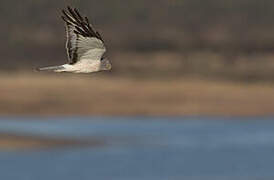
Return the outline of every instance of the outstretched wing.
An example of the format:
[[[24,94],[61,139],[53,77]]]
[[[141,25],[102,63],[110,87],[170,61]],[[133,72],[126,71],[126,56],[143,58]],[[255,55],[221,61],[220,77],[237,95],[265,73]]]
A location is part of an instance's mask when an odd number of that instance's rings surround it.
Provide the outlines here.
[[[66,25],[67,39],[66,47],[69,61],[69,64],[73,64],[80,60],[80,59],[91,60],[100,60],[106,50],[104,43],[104,42],[101,36],[92,26],[89,22],[88,18],[87,17],[83,18],[77,10],[78,9],[73,9],[69,7],[68,6],[67,11],[65,10],[61,11],[63,12],[62,19],[65,21]]]

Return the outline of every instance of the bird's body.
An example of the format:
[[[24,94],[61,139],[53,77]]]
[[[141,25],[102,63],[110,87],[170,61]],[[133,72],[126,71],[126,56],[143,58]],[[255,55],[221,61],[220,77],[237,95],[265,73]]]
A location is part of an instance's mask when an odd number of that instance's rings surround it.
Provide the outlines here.
[[[53,66],[41,68],[38,68],[38,70],[43,71],[63,72],[82,73],[89,73],[101,71],[106,70],[111,70],[111,65],[108,59],[104,57],[106,50],[103,40],[101,36],[97,31],[93,29],[87,17],[83,18],[77,10],[77,9],[72,10],[69,6],[67,12],[63,10],[63,14],[62,19],[66,22],[67,41],[66,46],[68,57],[69,62],[66,64],[58,66]]]
[[[65,69],[69,72],[80,73],[86,73],[97,72],[101,70],[100,65],[101,64],[100,60],[94,60],[91,62],[88,61],[88,60],[82,59],[84,60],[80,61],[73,65],[68,64],[64,65]]]

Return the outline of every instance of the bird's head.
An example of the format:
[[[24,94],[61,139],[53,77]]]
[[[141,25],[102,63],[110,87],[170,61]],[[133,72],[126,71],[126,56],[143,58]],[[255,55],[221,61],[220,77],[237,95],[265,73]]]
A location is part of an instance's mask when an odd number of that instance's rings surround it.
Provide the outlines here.
[[[110,62],[107,58],[105,58],[101,60],[101,70],[107,70],[105,71],[111,70],[112,66]]]

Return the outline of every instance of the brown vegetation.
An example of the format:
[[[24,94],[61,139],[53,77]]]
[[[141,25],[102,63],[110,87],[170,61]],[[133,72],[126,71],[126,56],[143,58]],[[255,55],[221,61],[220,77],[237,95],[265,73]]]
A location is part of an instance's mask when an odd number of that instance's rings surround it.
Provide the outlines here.
[[[260,83],[222,82],[218,81],[181,78],[174,79],[150,79],[124,78],[105,76],[100,74],[94,75],[73,75],[65,74],[61,75],[41,74],[38,73],[34,74],[1,74],[0,81],[0,114],[13,115],[33,114],[42,115],[143,115],[249,115],[272,115],[274,107],[274,84]]]

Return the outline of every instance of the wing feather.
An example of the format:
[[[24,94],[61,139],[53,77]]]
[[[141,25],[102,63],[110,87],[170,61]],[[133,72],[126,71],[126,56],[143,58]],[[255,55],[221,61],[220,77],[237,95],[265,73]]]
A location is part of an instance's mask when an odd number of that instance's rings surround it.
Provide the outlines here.
[[[62,18],[65,22],[66,23],[67,41],[66,45],[69,62],[69,64],[73,64],[77,62],[82,59],[89,60],[100,60],[106,50],[102,37],[99,32],[95,30],[89,22],[88,18],[86,17],[83,18],[77,9],[73,9],[69,7],[68,6],[67,10],[62,10],[63,15],[61,16]]]

